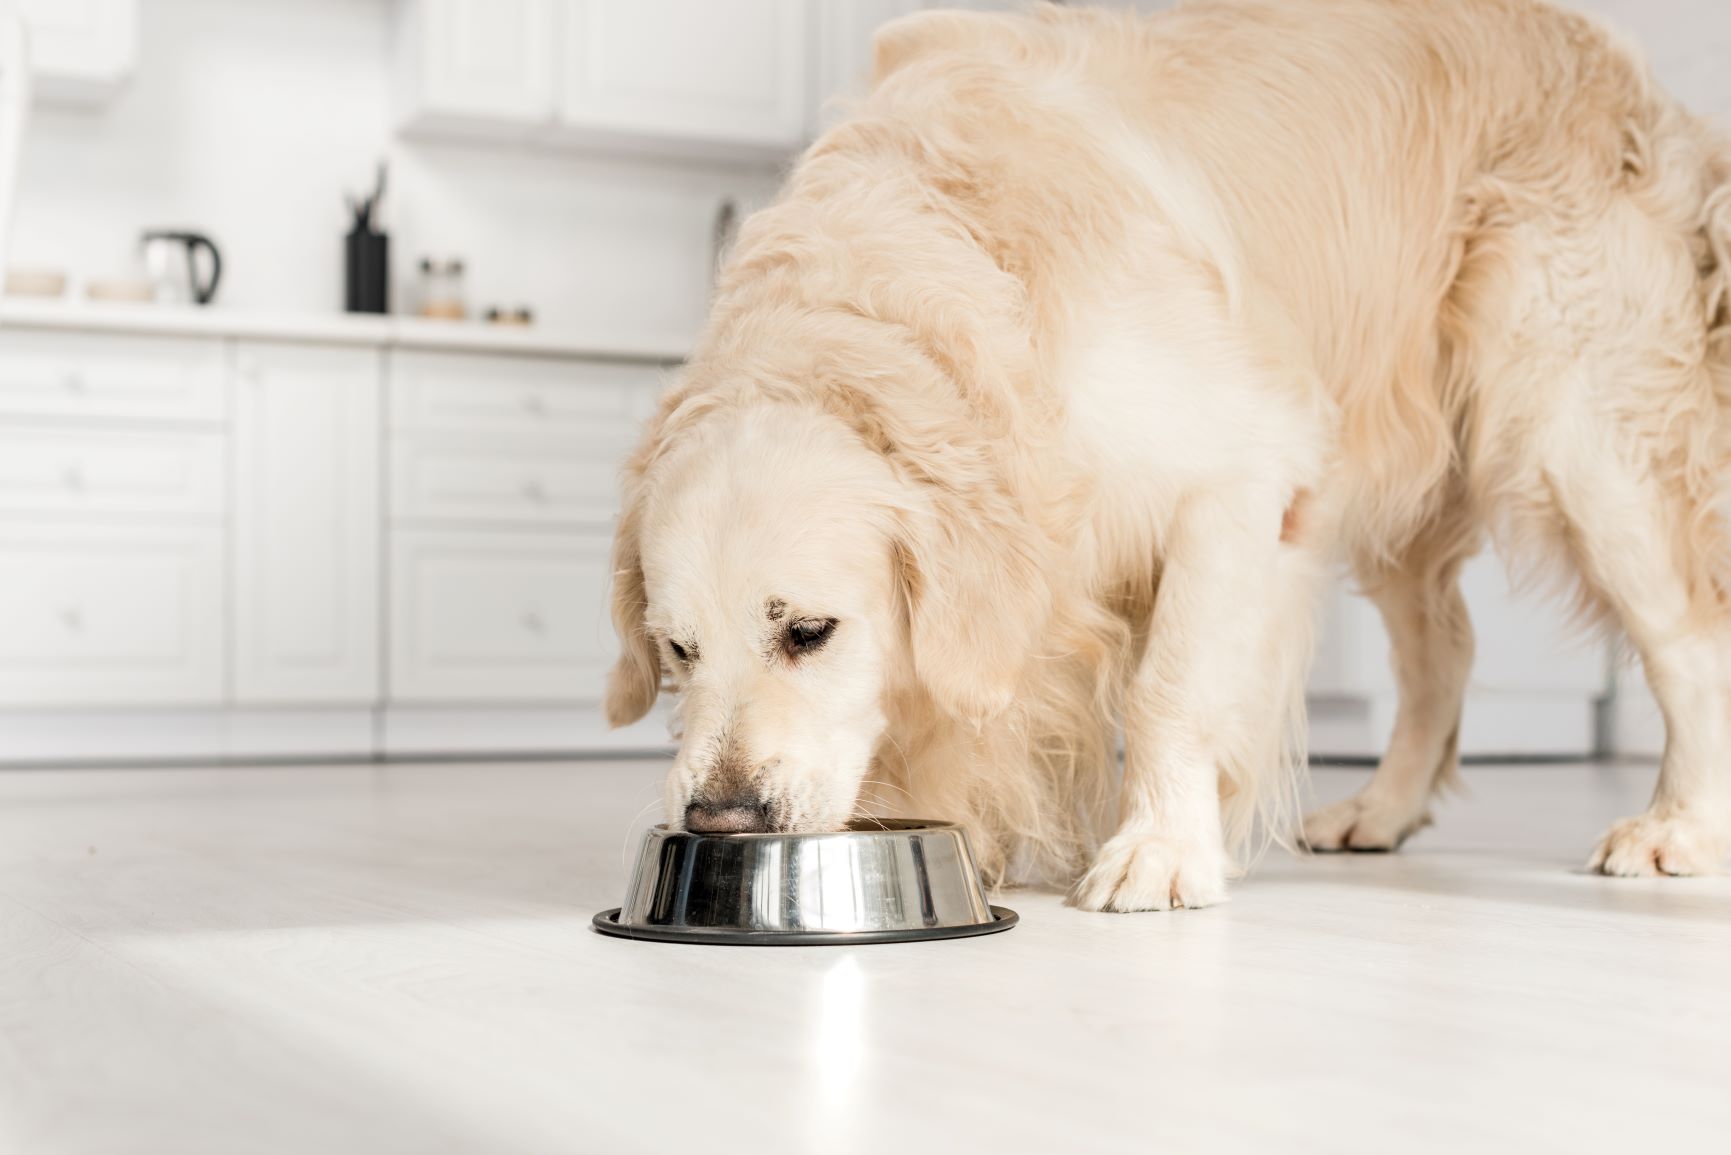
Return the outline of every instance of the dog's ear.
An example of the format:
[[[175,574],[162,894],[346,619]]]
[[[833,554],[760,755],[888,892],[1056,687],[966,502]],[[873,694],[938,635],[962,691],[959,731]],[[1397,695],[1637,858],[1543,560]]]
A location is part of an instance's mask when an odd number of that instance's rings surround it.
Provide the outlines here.
[[[977,723],[1001,713],[1012,703],[1024,671],[1033,657],[1052,610],[1052,594],[1039,544],[1025,518],[1006,495],[994,494],[986,501],[942,491],[929,507],[912,516],[894,550],[897,575],[907,608],[909,640],[916,676],[938,706],[953,717]]]
[[[612,548],[611,616],[621,651],[608,679],[604,705],[606,718],[612,727],[625,726],[643,717],[657,699],[661,680],[660,654],[643,623],[647,599],[640,554],[641,499],[628,491]]]

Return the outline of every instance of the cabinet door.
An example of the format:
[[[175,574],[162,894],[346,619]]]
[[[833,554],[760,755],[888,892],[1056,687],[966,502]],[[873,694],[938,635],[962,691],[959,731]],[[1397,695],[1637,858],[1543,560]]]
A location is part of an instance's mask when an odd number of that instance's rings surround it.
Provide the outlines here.
[[[392,540],[390,698],[397,703],[514,701],[574,704],[599,700],[604,674],[617,649],[608,620],[609,534],[603,531],[552,534],[397,530]]]
[[[922,0],[827,0],[814,6],[814,71],[808,103],[808,134],[814,137],[834,120],[828,105],[836,97],[861,97],[868,91],[873,69],[873,43],[876,32],[884,23],[922,9]]]
[[[663,372],[655,367],[617,363],[398,351],[391,358],[392,425],[394,433],[514,436],[571,439],[573,453],[586,443],[603,440],[617,445],[619,460],[638,436],[647,406],[660,390]]]
[[[244,703],[372,702],[378,695],[379,612],[381,363],[376,351],[245,343],[237,348],[235,575],[235,700]]]
[[[51,425],[0,426],[0,513],[148,515],[214,517],[223,513],[226,496],[227,443],[220,433],[174,429],[101,430]]]
[[[74,333],[9,328],[0,344],[0,417],[137,420],[218,425],[226,417],[224,355],[220,342],[203,339]]]
[[[223,697],[222,628],[224,618],[222,534],[219,528],[109,524],[89,525],[0,522],[0,707],[93,705],[219,705]]]
[[[1569,627],[1566,606],[1540,592],[1518,595],[1498,558],[1487,552],[1468,562],[1460,580],[1477,643],[1459,740],[1463,756],[1586,756],[1594,750],[1596,705],[1607,689],[1607,663],[1601,645]],[[1327,600],[1308,687],[1311,711],[1311,754],[1322,757],[1379,757],[1385,748],[1398,703],[1387,635],[1375,606],[1336,587]]]
[[[409,54],[407,99],[412,116],[544,125],[553,119],[555,104],[553,65],[558,49],[554,28],[555,0],[406,0],[401,50]]]
[[[799,146],[806,125],[806,4],[801,0],[634,0],[628,4],[607,0],[566,0],[561,118],[568,126],[639,138],[754,145],[783,151]]]
[[[30,33],[31,65],[37,81],[36,95],[43,100],[79,104],[97,103],[114,94],[133,71],[136,54],[137,0],[19,0],[18,11]]]
[[[26,111],[32,98],[32,83],[26,67],[25,40],[22,25],[0,4],[0,269],[7,268],[10,226]]]
[[[489,439],[469,436],[422,435],[395,439],[391,449],[391,515],[409,521],[532,526],[610,526],[617,507],[620,465],[629,447],[605,441],[582,442],[571,439]],[[0,461],[0,480],[6,474]]]

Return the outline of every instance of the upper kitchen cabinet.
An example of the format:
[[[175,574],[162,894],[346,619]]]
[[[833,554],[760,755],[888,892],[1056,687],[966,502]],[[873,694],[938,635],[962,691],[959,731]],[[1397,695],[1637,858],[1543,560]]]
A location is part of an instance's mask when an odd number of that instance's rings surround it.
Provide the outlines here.
[[[18,0],[17,8],[28,32],[35,98],[39,101],[96,106],[112,97],[130,77],[136,65],[138,0]]]
[[[784,155],[800,146],[806,129],[807,52],[805,0],[632,0],[566,0],[559,118],[562,126],[579,138],[591,134],[601,143],[664,145],[701,151],[734,149]]]
[[[405,126],[431,129],[522,130],[544,128],[552,121],[555,104],[556,24],[561,0],[401,0],[396,43],[399,91]]]
[[[858,90],[869,71],[872,33],[881,22],[919,7],[915,0],[411,0],[399,0],[397,43],[400,124],[415,134],[527,140],[547,146],[755,161],[776,161],[796,151],[818,128],[817,111],[833,92]]]
[[[894,19],[923,9],[923,0],[828,0],[812,5],[812,94],[808,104],[808,135],[813,137],[834,122],[839,112],[831,98],[861,97],[869,87],[874,60],[873,39],[878,28]]]

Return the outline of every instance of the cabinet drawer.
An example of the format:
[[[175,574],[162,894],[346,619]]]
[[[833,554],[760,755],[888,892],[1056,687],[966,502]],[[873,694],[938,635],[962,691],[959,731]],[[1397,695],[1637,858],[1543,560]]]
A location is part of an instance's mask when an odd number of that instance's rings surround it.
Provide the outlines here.
[[[190,703],[216,704],[223,696],[222,625],[224,614],[221,531],[215,528],[34,526],[15,523],[0,526],[0,704],[7,706]]]
[[[565,524],[609,526],[617,505],[618,472],[626,450],[609,444],[585,447],[540,444],[492,445],[417,437],[399,439],[392,447],[392,515],[401,519],[485,521],[503,524]]]
[[[659,387],[662,372],[655,367],[629,364],[511,357],[496,357],[403,351],[392,357],[392,423],[394,430],[455,433],[576,434],[594,440],[628,444],[648,412]]]
[[[466,701],[594,701],[600,697],[603,676],[616,651],[607,612],[609,536],[603,533],[505,534],[399,531],[392,540],[390,697],[399,702]]]
[[[94,512],[217,515],[224,509],[225,442],[221,435],[162,431],[114,432],[61,428],[0,428],[0,512]]]
[[[0,343],[0,416],[33,416],[220,421],[225,412],[223,347],[219,341],[31,331],[9,329]]]

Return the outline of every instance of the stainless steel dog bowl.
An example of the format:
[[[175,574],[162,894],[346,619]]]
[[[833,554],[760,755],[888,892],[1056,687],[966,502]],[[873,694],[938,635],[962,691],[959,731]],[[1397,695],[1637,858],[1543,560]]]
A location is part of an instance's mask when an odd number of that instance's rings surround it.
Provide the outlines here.
[[[602,933],[626,938],[718,944],[783,945],[878,943],[982,935],[1009,929],[1018,920],[1015,912],[988,904],[965,832],[951,823],[888,820],[858,823],[839,833],[698,834],[657,826],[647,831],[623,907],[597,913],[592,923]]]

